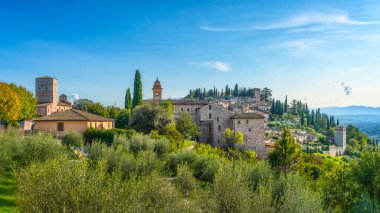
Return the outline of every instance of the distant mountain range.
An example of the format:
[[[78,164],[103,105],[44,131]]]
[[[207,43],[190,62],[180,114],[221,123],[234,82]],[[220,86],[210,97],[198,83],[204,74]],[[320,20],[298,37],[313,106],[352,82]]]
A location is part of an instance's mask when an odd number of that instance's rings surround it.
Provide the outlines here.
[[[375,138],[380,140],[380,107],[376,108],[377,107],[357,106],[350,106],[348,107],[333,107],[321,108],[321,112],[326,113],[329,115],[333,115],[340,120],[340,124],[345,125],[352,124],[357,127],[371,137]]]
[[[334,116],[341,115],[380,115],[380,107],[375,108],[377,107],[358,106],[349,106],[347,107],[333,107],[321,108],[321,112],[326,113],[330,115],[336,115]]]

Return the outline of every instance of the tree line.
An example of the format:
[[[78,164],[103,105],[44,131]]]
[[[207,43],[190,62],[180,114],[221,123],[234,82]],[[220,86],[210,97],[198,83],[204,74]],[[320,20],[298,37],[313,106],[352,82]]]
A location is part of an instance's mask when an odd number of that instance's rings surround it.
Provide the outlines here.
[[[186,97],[186,98],[203,100],[208,99],[224,98],[237,97],[253,97],[254,95],[253,88],[241,87],[237,84],[232,88],[230,88],[228,84],[224,88],[218,89],[214,86],[214,88],[213,89],[199,88],[195,89],[191,89]],[[266,87],[261,91],[260,96],[261,94],[261,99],[268,102],[271,99],[272,95],[272,90]]]

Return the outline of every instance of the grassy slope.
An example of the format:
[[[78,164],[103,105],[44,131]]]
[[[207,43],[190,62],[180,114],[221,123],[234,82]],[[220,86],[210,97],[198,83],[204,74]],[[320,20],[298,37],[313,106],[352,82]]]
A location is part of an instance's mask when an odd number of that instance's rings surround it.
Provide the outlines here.
[[[9,173],[4,176],[6,177],[0,177],[0,212],[12,212],[16,206],[16,198],[15,194],[16,188],[16,182],[12,174],[10,173]]]

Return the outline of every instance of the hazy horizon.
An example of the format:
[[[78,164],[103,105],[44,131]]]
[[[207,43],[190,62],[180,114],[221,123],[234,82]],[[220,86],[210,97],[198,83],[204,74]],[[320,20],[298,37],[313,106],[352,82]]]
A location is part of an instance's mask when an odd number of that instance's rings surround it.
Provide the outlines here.
[[[339,107],[356,105],[376,107],[380,107],[380,60],[380,2],[373,0],[353,1],[238,1],[193,1],[189,2],[173,1],[110,1],[106,3],[98,1],[62,2],[41,1],[25,3],[20,1],[0,2],[0,13],[2,33],[0,37],[0,81],[11,82],[21,85],[34,92],[35,77],[48,75],[59,79],[59,92],[90,99],[109,105],[117,103],[122,106],[125,91],[129,86],[132,90],[135,70],[139,69],[142,75],[144,98],[151,98],[152,94],[151,89],[157,76],[163,85],[163,98],[179,98],[185,96],[191,88],[223,88],[227,83],[231,88],[236,82],[240,86],[272,89],[274,98],[284,100],[286,95],[291,99],[299,99],[307,102],[310,107]]]

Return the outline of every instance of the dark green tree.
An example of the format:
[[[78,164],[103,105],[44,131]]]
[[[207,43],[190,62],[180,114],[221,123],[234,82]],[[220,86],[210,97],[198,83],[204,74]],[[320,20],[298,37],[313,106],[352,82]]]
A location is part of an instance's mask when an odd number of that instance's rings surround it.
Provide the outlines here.
[[[235,84],[233,96],[236,97],[240,96],[239,95],[239,91],[238,84]]]
[[[300,155],[300,151],[299,147],[290,131],[291,130],[285,129],[281,137],[275,144],[275,149],[270,152],[268,156],[269,161],[272,167],[276,168],[277,169],[282,172],[285,172],[285,174],[294,169],[299,159]]]
[[[181,115],[180,116],[179,118],[176,122],[176,129],[186,137],[184,138],[190,139],[194,139],[200,136],[200,132],[199,128],[194,122],[192,117],[189,113],[183,112],[179,114]]]
[[[130,88],[128,88],[125,95],[125,109],[131,110],[132,108],[132,98],[130,90]]]
[[[288,111],[288,99],[286,94],[286,97],[284,105],[284,113],[287,113]]]
[[[143,101],[142,103],[143,98],[142,91],[142,84],[141,75],[139,70],[136,70],[134,82],[134,88],[133,95],[132,108],[136,108],[134,107],[142,105]]]

